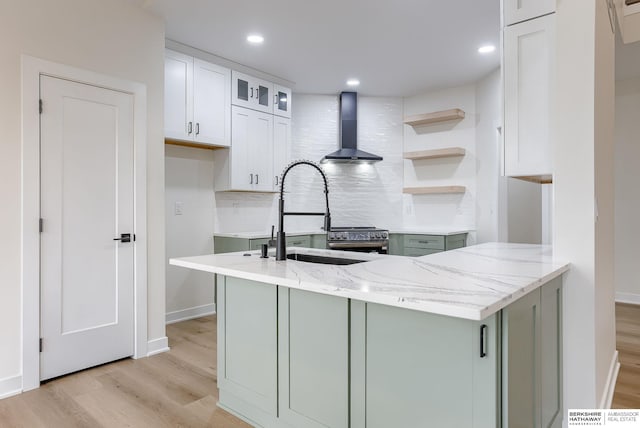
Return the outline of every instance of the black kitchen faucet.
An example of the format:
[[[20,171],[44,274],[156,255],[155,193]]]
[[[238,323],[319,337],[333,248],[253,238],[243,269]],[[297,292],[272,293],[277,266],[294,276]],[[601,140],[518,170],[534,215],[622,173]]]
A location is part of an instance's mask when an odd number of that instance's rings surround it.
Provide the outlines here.
[[[324,172],[316,163],[306,160],[300,160],[290,163],[283,173],[280,183],[279,216],[279,229],[277,233],[276,250],[276,260],[286,260],[286,238],[284,230],[284,215],[290,215],[317,216],[324,216],[324,231],[329,232],[331,228],[331,222],[328,195],[328,183],[327,178]],[[308,165],[316,169],[321,175],[324,181],[324,189],[326,204],[326,212],[285,212],[283,194],[285,179],[288,172],[294,167],[299,165]]]

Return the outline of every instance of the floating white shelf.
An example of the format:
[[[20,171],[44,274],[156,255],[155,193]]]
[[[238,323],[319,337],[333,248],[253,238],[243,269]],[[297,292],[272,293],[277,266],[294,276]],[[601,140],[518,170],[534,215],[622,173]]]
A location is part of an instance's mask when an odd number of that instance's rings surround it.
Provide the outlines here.
[[[466,192],[466,186],[422,186],[420,187],[407,187],[403,188],[403,193],[408,194],[457,194]]]
[[[404,152],[404,159],[416,160],[425,159],[432,159],[450,157],[455,157],[464,156],[466,152],[464,148],[456,147],[450,147],[452,148],[447,148],[427,150],[408,152]]]
[[[465,113],[462,109],[453,109],[422,114],[404,117],[404,123],[413,126],[423,126],[443,122],[462,119],[465,117]]]

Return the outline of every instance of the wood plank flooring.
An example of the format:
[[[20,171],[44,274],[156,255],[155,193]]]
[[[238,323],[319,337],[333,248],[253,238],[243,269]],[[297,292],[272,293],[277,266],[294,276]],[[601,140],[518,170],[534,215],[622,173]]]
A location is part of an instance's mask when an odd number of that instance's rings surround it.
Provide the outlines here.
[[[139,360],[126,359],[56,379],[44,384],[38,389],[0,401],[0,427],[93,427],[207,427],[242,428],[251,426],[217,407],[218,394],[216,382],[216,320],[214,316],[210,316],[166,326],[172,351]]]
[[[166,326],[171,348],[170,352],[138,360],[126,359],[56,379],[42,385],[39,389],[0,401],[0,427],[54,427],[205,427],[244,428],[250,425],[216,407],[218,396],[216,381],[216,318],[211,316]],[[613,402],[613,408],[640,408],[640,305],[616,304],[617,340],[621,366]]]
[[[621,365],[612,404],[612,408],[625,408],[640,409],[640,305],[616,303],[616,312],[617,348],[619,352],[619,358]]]

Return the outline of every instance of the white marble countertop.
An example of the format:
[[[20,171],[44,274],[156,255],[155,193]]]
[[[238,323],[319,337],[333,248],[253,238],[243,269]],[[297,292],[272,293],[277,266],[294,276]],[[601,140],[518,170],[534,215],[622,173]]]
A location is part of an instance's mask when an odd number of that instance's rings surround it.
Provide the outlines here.
[[[356,253],[341,251],[289,248],[288,253],[297,252],[347,258],[366,259],[370,262],[342,266],[326,265],[289,260],[277,261],[272,257],[265,259],[259,258],[259,252],[244,252],[208,255],[171,259],[170,264],[178,266],[314,292],[472,320],[483,320],[524,295],[568,270],[569,264],[554,259],[550,246],[497,243],[487,243],[415,258],[409,257]]]
[[[246,232],[224,233],[214,233],[214,237],[228,237],[232,238],[253,239],[258,239],[271,238],[271,232],[261,232],[258,231],[254,232]],[[319,229],[311,231],[294,231],[290,232],[285,230],[287,237],[304,235],[327,234],[324,230]],[[274,233],[274,238],[277,231],[277,229]]]
[[[468,233],[473,230],[467,229],[454,228],[444,227],[425,227],[415,226],[417,227],[395,228],[388,230],[392,234],[413,234],[436,235],[445,236]]]

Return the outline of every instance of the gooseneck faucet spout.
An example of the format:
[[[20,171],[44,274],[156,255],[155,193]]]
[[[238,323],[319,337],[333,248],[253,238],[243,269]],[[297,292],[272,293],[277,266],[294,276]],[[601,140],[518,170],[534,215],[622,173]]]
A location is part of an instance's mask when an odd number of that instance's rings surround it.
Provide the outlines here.
[[[284,230],[284,215],[311,215],[324,216],[324,228],[326,232],[329,232],[331,228],[331,222],[328,195],[328,183],[327,178],[324,172],[316,163],[306,160],[300,160],[293,162],[287,166],[283,173],[280,183],[279,214],[279,229],[277,233],[276,248],[276,260],[286,260],[286,238]],[[316,169],[322,176],[324,183],[324,189],[326,205],[326,213],[316,212],[284,212],[284,201],[283,196],[285,179],[289,171],[299,165],[308,165]]]

